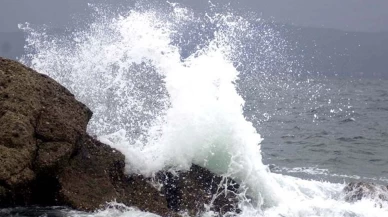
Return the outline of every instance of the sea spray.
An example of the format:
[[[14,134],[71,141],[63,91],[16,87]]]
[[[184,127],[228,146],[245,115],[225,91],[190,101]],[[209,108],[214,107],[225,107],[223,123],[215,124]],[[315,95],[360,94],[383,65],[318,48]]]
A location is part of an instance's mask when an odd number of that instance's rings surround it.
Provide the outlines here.
[[[253,22],[228,12],[207,14],[203,17],[197,16],[191,11],[174,4],[168,4],[170,8],[166,12],[149,8],[134,9],[121,13],[100,10],[95,6],[95,20],[82,29],[73,31],[67,36],[50,35],[43,29],[35,29],[26,24],[23,28],[28,34],[27,55],[21,59],[32,67],[53,77],[75,93],[78,99],[87,104],[95,112],[88,131],[98,136],[100,140],[120,150],[126,157],[126,169],[128,173],[139,173],[149,176],[162,169],[187,170],[193,162],[218,174],[231,177],[241,184],[240,197],[241,216],[387,216],[387,206],[375,207],[373,201],[366,199],[351,205],[340,199],[343,185],[303,180],[271,173],[262,162],[260,147],[261,137],[243,115],[244,100],[235,89],[239,73],[273,73],[270,69],[288,70],[287,57],[281,52],[283,44],[278,35],[266,25],[257,25],[258,21]],[[192,26],[199,27],[198,34],[189,30]],[[190,34],[194,34],[195,44],[191,40]],[[255,59],[250,53],[257,50]],[[133,215],[123,209],[121,213]]]
[[[217,27],[207,45],[186,58],[182,60],[178,47],[172,45],[171,38],[174,32],[179,30],[182,21],[187,22],[186,10],[175,7],[170,19],[163,19],[153,11],[142,12],[132,11],[124,16],[113,17],[109,21],[105,18],[90,25],[89,32],[76,32],[66,45],[62,38],[60,47],[57,40],[48,40],[44,37],[44,43],[36,43],[36,38],[30,37],[30,43],[38,52],[31,59],[31,65],[38,70],[49,73],[53,71],[58,74],[50,74],[76,93],[78,98],[88,104],[95,113],[95,119],[91,121],[90,130],[99,135],[116,131],[113,135],[127,137],[118,143],[107,141],[112,135],[99,137],[104,141],[117,148],[126,155],[128,172],[134,172],[150,175],[162,169],[171,168],[179,170],[186,170],[194,163],[205,167],[217,174],[230,176],[247,185],[251,196],[260,206],[264,204],[268,206],[276,204],[279,199],[275,193],[276,182],[271,181],[267,168],[261,163],[260,146],[261,139],[250,122],[245,121],[242,111],[244,100],[236,91],[234,84],[238,74],[231,59],[234,43],[239,43],[234,36],[245,29],[248,22],[240,17],[235,17],[231,14],[222,15],[218,14],[208,18],[210,24]],[[142,93],[151,94],[154,88],[160,90],[159,95],[154,94],[150,100],[144,99]],[[137,87],[138,83],[146,83],[153,80],[160,81],[147,86]],[[131,124],[137,124],[135,130]],[[147,108],[147,103],[154,105]],[[135,74],[138,69],[141,73]],[[62,57],[67,59],[56,59]]]

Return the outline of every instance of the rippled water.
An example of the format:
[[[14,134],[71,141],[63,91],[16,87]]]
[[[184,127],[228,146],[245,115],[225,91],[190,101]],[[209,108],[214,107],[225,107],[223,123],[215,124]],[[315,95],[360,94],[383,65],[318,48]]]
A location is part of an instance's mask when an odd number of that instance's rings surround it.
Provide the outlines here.
[[[265,139],[262,143],[263,158],[265,163],[272,164],[272,170],[281,173],[306,178],[334,181],[338,182],[360,180],[378,182],[383,184],[388,182],[388,80],[376,80],[345,78],[332,78],[326,79],[318,78],[306,84],[306,81],[301,82],[299,87],[277,90],[278,96],[270,98],[261,98],[257,92],[248,92],[247,101],[246,116],[252,119],[257,129]],[[260,108],[255,110],[248,110],[253,107]],[[318,94],[313,91],[319,89]],[[263,90],[255,89],[259,92]]]

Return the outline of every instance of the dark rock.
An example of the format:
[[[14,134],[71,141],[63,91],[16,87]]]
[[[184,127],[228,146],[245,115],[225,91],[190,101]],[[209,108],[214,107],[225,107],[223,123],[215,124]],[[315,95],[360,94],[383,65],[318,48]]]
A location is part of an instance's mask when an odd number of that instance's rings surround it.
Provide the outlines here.
[[[42,171],[62,165],[76,150],[76,144],[85,134],[87,125],[92,113],[86,106],[76,100],[69,91],[47,76],[42,75],[23,65],[14,61],[0,58],[0,185],[11,193],[8,203],[16,205],[32,203],[34,184]],[[58,173],[58,169],[53,172]]]
[[[210,205],[211,210],[221,213],[225,213],[229,211],[238,211],[236,193],[239,186],[231,180],[217,176],[198,166],[193,166],[189,172],[182,172],[175,176],[167,172],[160,172],[156,178],[165,185],[161,192],[152,185],[150,179],[134,174],[128,176],[124,174],[124,155],[87,135],[86,128],[92,113],[86,106],[76,100],[70,92],[52,79],[33,70],[15,61],[0,58],[0,207],[37,205],[42,206],[68,206],[78,210],[93,211],[104,206],[108,202],[115,201],[164,216],[176,216],[178,211],[187,211],[193,215],[204,211],[204,204]]]
[[[38,150],[36,158],[34,164],[36,169],[40,172],[52,171],[53,173],[63,167],[67,164],[74,150],[74,145],[66,142],[50,142],[46,143],[38,143]]]
[[[0,204],[7,204],[8,199],[9,200],[8,196],[9,194],[8,190],[0,185]]]
[[[366,198],[375,200],[377,202],[388,201],[388,186],[380,185],[372,183],[366,183],[360,182],[356,183],[352,182],[345,186],[344,190],[343,188],[345,202],[346,201],[349,202],[355,202],[362,199]]]
[[[122,180],[121,185],[122,193],[123,197],[122,197],[117,201],[125,204],[135,206],[144,211],[153,212],[151,213],[156,213],[162,216],[178,216],[173,210],[169,209],[167,205],[167,201],[165,197],[155,188],[150,184],[150,180],[138,175],[133,175],[130,177],[126,177]]]
[[[124,169],[124,156],[120,153],[101,143],[95,140],[90,137],[86,137],[81,148],[75,156],[70,160],[70,166],[65,169],[63,173],[59,175],[60,193],[61,200],[72,207],[81,210],[92,211],[108,202],[116,200],[130,206],[135,206],[142,210],[157,213],[163,216],[171,215],[171,211],[167,207],[165,198],[159,195],[161,194],[143,178],[139,176],[126,177],[123,173]]]
[[[201,212],[205,211],[205,205],[209,206],[210,210],[214,211],[220,214],[224,214],[228,212],[239,212],[237,205],[238,202],[237,193],[239,185],[231,179],[215,175],[209,171],[199,166],[193,165],[189,171],[176,174],[177,175],[167,172],[161,172],[158,174],[158,178],[164,185],[163,192],[166,196],[169,208],[175,211],[187,211],[191,216],[200,214]]]

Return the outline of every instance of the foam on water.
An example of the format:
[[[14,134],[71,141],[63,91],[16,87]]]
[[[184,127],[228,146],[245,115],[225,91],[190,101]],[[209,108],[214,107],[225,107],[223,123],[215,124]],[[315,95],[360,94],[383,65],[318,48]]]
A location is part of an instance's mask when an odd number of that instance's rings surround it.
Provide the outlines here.
[[[112,203],[107,204],[106,208],[104,209],[99,210],[92,214],[90,213],[81,212],[77,211],[64,212],[65,215],[73,217],[156,217],[160,216],[152,213],[144,212],[143,212],[135,208],[124,206],[126,205],[114,202],[110,202]]]
[[[100,140],[121,151],[126,157],[126,169],[128,173],[140,173],[149,177],[161,169],[186,170],[194,163],[204,167],[217,174],[231,177],[241,184],[241,216],[387,216],[388,206],[377,207],[375,201],[366,199],[353,204],[346,203],[341,196],[343,185],[314,181],[308,181],[272,173],[262,162],[260,147],[262,139],[250,122],[246,120],[243,114],[244,99],[237,93],[235,84],[239,74],[238,68],[245,62],[238,58],[247,58],[248,54],[244,52],[244,46],[253,46],[253,39],[265,45],[260,54],[266,61],[253,64],[284,63],[284,54],[275,49],[279,44],[278,36],[268,27],[253,24],[248,20],[228,12],[220,13],[214,11],[203,18],[186,9],[170,3],[165,11],[142,7],[118,14],[102,11],[96,6],[94,20],[85,28],[73,31],[70,36],[61,36],[51,35],[44,30],[26,25],[21,28],[29,33],[27,49],[30,54],[23,57],[22,61],[39,71],[50,75],[71,90],[77,98],[87,104],[95,112],[88,129],[91,133],[96,134]],[[180,45],[191,44],[190,38],[181,32],[194,24],[200,26],[202,30],[211,31],[211,37],[200,38],[200,43],[184,57]],[[118,209],[112,207],[92,215],[125,216],[137,216],[140,212],[130,209]],[[142,212],[140,216],[154,216]],[[209,212],[205,216],[217,215]]]

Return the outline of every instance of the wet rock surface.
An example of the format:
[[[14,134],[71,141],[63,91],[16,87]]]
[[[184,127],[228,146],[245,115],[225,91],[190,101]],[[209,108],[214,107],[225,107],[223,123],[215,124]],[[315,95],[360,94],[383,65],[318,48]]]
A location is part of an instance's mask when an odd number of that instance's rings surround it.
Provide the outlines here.
[[[163,184],[162,191],[165,195],[168,203],[168,207],[173,210],[179,212],[188,212],[192,216],[199,216],[200,213],[206,210],[210,210],[222,214],[224,214],[228,212],[239,213],[240,211],[237,206],[238,201],[237,194],[239,186],[237,183],[232,180],[225,177],[217,176],[205,169],[194,164],[189,171],[176,174],[173,174],[169,172],[160,172],[157,176],[158,180]]]
[[[20,205],[32,203],[38,193],[34,191],[37,182],[43,175],[53,177],[59,174],[60,170],[66,163],[79,147],[81,138],[85,135],[87,124],[92,114],[86,106],[76,100],[70,92],[52,79],[14,61],[0,58],[0,181],[0,185],[7,193],[1,197],[6,198],[1,205]]]
[[[372,183],[357,182],[353,182],[346,185],[346,186],[343,191],[345,196],[344,199],[348,202],[355,202],[364,199],[371,199],[378,202],[378,201],[383,202],[388,202],[388,186],[381,185]]]
[[[73,94],[52,79],[33,70],[15,61],[0,58],[0,207],[29,206],[33,205],[44,206],[67,206],[78,210],[91,211],[104,207],[107,202],[114,201],[164,216],[176,216],[178,212],[187,212],[194,215],[207,209],[203,204],[209,204],[208,209],[223,213],[230,211],[238,211],[236,193],[239,186],[232,181],[215,175],[200,167],[193,165],[190,171],[173,174],[166,172],[159,172],[154,180],[161,183],[163,187],[159,190],[152,185],[152,180],[135,174],[129,176],[124,174],[124,156],[117,151],[87,135],[86,128],[92,113],[85,105],[77,101]],[[226,189],[218,186],[228,186]]]

